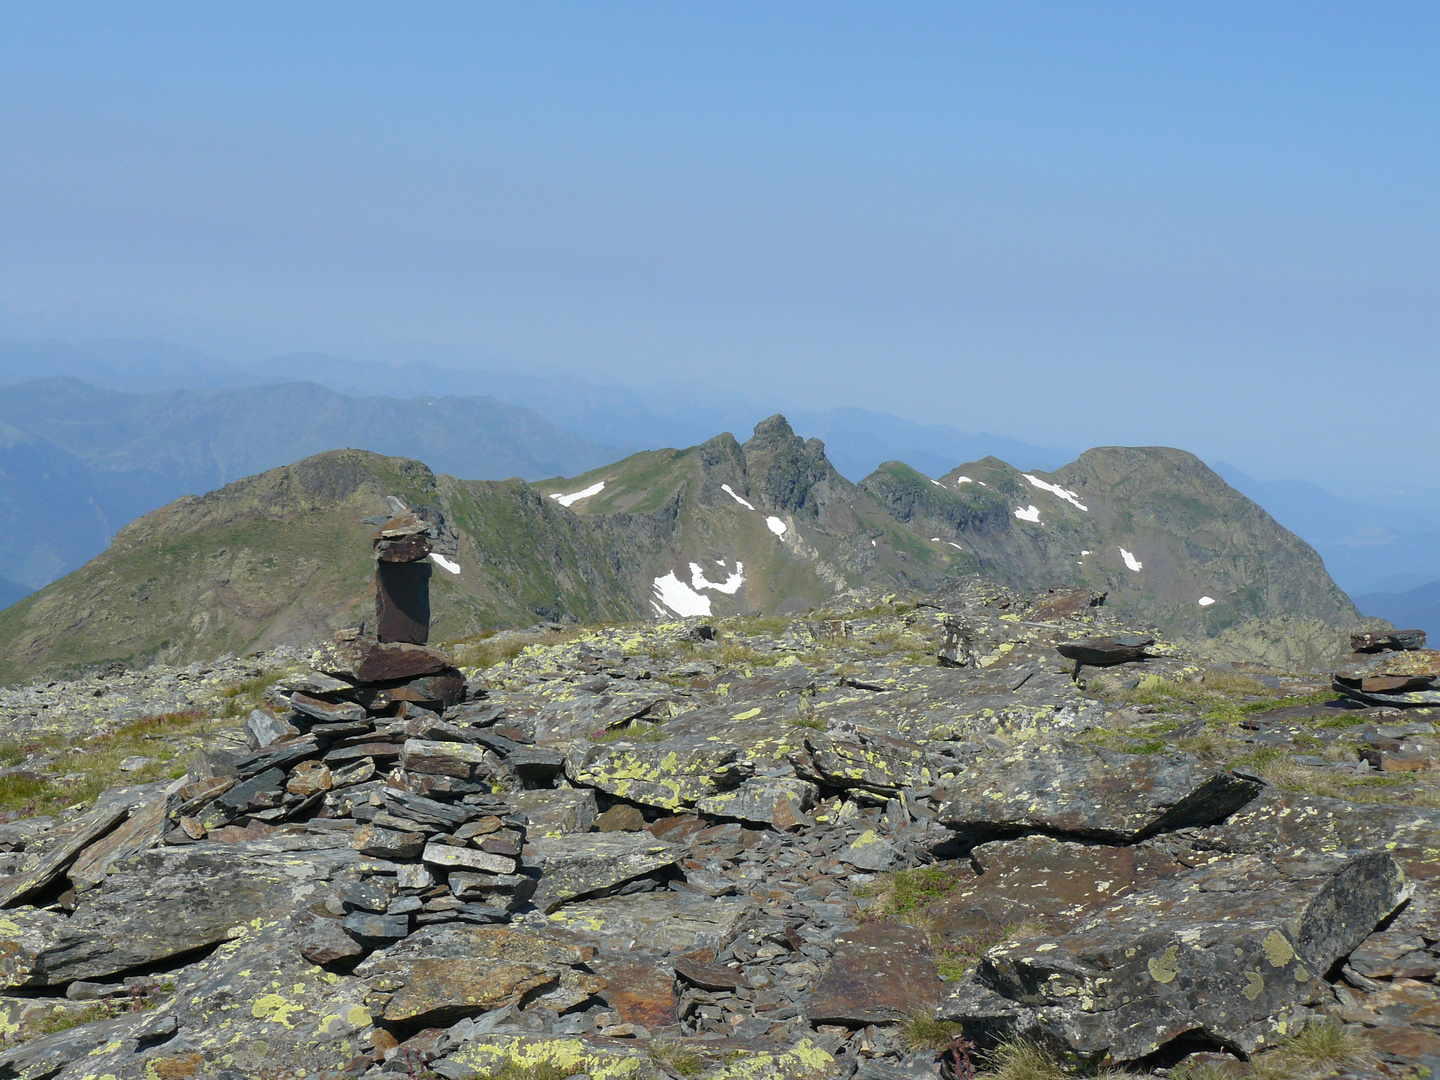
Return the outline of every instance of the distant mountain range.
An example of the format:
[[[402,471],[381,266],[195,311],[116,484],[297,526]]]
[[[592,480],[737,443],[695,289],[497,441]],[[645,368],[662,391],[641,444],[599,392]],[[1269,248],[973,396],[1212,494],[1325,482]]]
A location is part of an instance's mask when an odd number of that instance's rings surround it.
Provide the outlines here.
[[[434,569],[436,637],[449,638],[543,619],[587,622],[703,615],[794,613],[819,607],[846,590],[929,591],[971,573],[1027,589],[1082,589],[1105,594],[1124,617],[1180,635],[1207,637],[1280,619],[1303,621],[1334,641],[1360,617],[1311,549],[1188,453],[1165,448],[1097,448],[1056,472],[1019,471],[992,456],[932,479],[897,461],[885,463],[857,486],[837,472],[817,439],[803,440],[778,415],[759,423],[745,444],[726,433],[684,450],[645,451],[567,479],[480,481],[437,475],[417,461],[354,450],[331,451],[229,484],[203,497],[186,496],[125,526],[107,549],[84,566],[0,613],[0,682],[108,659],[186,661],[308,639],[371,617],[373,591],[369,536],[392,496],[439,513],[456,539],[453,566]]]
[[[238,366],[165,341],[27,342],[0,339],[0,508],[6,515],[0,538],[15,544],[5,576],[23,591],[52,581],[103,549],[119,526],[183,494],[200,494],[233,479],[328,449],[350,446],[423,460],[439,471],[474,479],[574,475],[633,451],[697,444],[718,430],[744,437],[773,404],[687,383],[634,389],[591,384],[574,378],[464,370],[423,361],[390,365],[303,352]],[[1440,525],[1421,513],[1365,505],[1301,481],[1260,482],[1222,463],[1216,471],[1319,551],[1335,581],[1353,595],[1399,592],[1440,579]],[[887,460],[902,460],[927,476],[941,476],[959,463],[993,455],[1025,469],[1053,469],[1076,457],[1071,450],[910,421],[866,409],[787,412],[797,432],[824,440],[828,459],[841,475],[856,482]],[[27,526],[15,511],[42,515]],[[0,583],[0,602],[15,594]]]

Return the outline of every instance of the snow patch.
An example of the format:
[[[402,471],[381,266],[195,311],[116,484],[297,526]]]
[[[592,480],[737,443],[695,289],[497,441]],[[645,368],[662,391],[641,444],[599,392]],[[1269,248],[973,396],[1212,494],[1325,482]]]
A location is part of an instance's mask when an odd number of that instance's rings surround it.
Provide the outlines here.
[[[787,530],[786,523],[779,518],[774,516],[770,516],[766,518],[766,525],[776,536],[782,538]]]
[[[568,494],[551,494],[551,498],[559,502],[559,504],[568,508],[576,502],[594,496],[604,489],[607,483],[603,480],[584,489]]]
[[[1084,504],[1080,503],[1077,494],[1061,487],[1042,480],[1030,474],[1022,474],[1034,487],[1048,491],[1071,504],[1081,511],[1088,512],[1088,508]]]
[[[1040,511],[1033,505],[1029,505],[1027,508],[1014,510],[1015,515],[1018,519],[1035,523],[1039,523],[1040,519]]]
[[[444,569],[452,574],[457,575],[461,574],[461,568],[458,562],[452,560],[441,554],[432,552],[430,557],[439,565]]]
[[[1093,552],[1089,550],[1084,550],[1082,549],[1081,553],[1080,553],[1082,557],[1087,556]]]
[[[752,511],[756,508],[749,502],[740,496],[727,484],[722,484],[721,487],[724,492],[728,494],[738,503]]]
[[[1201,597],[1198,602],[1199,606],[1206,607],[1216,603],[1215,599],[1207,595]]]
[[[987,483],[983,481],[979,481],[980,486],[984,486],[988,487]]]
[[[655,578],[653,582],[654,591],[660,603],[671,612],[681,617],[708,616],[712,614],[710,599],[696,591],[680,580],[673,571],[663,576]]]
[[[931,542],[938,543],[942,542],[940,537],[934,537],[930,538]]]
[[[946,541],[949,545],[953,547],[957,550],[963,551],[964,549],[958,544],[952,541]]]
[[[1126,567],[1131,571],[1138,572],[1142,569],[1143,563],[1136,558],[1133,553],[1121,547],[1119,549]]]
[[[711,589],[731,596],[743,585],[745,578],[743,567],[743,562],[737,561],[736,570],[728,575],[726,581],[722,583],[715,583],[708,580],[705,576],[704,568],[694,562],[690,562],[691,578],[691,586],[694,590]]]
[[[955,483],[958,486],[962,484],[975,482],[967,476],[962,475],[956,478]]]
[[[877,547],[877,541],[872,539],[871,544],[872,542],[872,548]]]
[[[933,479],[930,479],[930,482],[935,485],[943,488],[945,485]]]

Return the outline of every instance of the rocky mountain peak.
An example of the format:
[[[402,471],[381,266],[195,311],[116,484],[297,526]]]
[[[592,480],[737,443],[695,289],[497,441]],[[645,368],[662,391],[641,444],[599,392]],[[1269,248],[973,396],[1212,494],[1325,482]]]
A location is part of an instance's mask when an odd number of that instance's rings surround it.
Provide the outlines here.
[[[779,511],[807,510],[817,514],[827,497],[847,491],[852,487],[833,467],[826,456],[823,442],[818,439],[803,440],[796,434],[782,415],[777,414],[756,425],[752,437],[742,447],[751,488],[767,506]]]

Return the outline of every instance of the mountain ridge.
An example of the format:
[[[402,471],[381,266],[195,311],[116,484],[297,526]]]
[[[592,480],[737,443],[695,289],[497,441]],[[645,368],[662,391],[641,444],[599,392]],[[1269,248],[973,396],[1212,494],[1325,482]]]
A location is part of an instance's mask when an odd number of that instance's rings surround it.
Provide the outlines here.
[[[372,592],[367,519],[387,512],[387,495],[433,510],[457,535],[459,575],[435,572],[436,637],[451,638],[536,622],[794,613],[814,609],[851,590],[927,591],[976,572],[1004,585],[1106,592],[1120,615],[1207,638],[1254,620],[1296,615],[1339,629],[1361,618],[1310,550],[1191,455],[1167,448],[1098,448],[1053,474],[1023,473],[992,457],[935,481],[897,462],[854,485],[833,469],[820,439],[803,439],[778,415],[761,422],[744,445],[727,433],[682,450],[646,451],[576,476],[536,482],[460,480],[415,461],[354,450],[327,452],[172,503],[120,529],[109,549],[72,574],[0,613],[0,681],[63,665],[144,658],[193,659],[305,640],[366,620]]]

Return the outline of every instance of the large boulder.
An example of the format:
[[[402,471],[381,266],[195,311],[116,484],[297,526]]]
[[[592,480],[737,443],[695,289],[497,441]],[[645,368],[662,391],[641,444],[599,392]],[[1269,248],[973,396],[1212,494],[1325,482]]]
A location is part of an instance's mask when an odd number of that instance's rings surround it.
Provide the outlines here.
[[[1276,864],[1253,856],[1225,858],[1160,882],[1100,909],[1078,927],[1054,937],[1037,937],[992,948],[938,1010],[942,1018],[959,1021],[982,1039],[1018,1035],[1048,1043],[1076,1061],[1090,1065],[1137,1061],[1184,1035],[1199,1034],[1249,1053],[1278,1041],[1308,1015],[1307,1008],[1332,998],[1324,977],[1336,962],[1360,944],[1407,896],[1404,874],[1387,852],[1375,851],[1352,856],[1316,856]]]
[[[943,824],[958,831],[992,835],[1034,830],[1113,843],[1133,843],[1160,832],[1221,822],[1252,800],[1263,788],[1259,780],[1207,767],[1187,754],[1136,755],[1063,740],[1045,747],[1022,743],[996,757],[982,757],[949,785],[950,797],[939,816]]]

